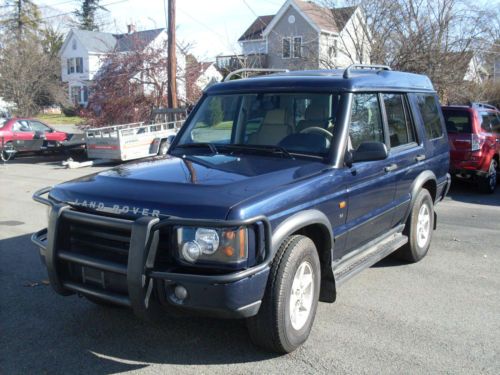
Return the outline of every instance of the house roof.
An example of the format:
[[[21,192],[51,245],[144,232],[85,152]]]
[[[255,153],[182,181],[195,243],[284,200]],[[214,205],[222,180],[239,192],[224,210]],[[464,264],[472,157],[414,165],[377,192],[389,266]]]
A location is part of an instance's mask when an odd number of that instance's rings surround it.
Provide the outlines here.
[[[357,6],[336,8],[328,8],[309,1],[300,1],[296,0],[295,3],[300,9],[320,30],[336,33],[341,32],[357,8]]]
[[[275,15],[267,15],[263,16],[258,16],[256,19],[237,41],[251,40],[262,39],[263,36],[262,33],[267,26],[271,22]]]
[[[108,53],[112,51],[123,52],[139,49],[143,49],[157,37],[164,29],[157,29],[140,31],[129,34],[114,34],[84,30],[74,29],[71,31],[89,52],[100,53]]]
[[[133,50],[142,50],[154,40],[154,39],[164,30],[164,28],[150,30],[140,31],[129,34],[119,34],[114,36],[117,40],[116,51],[119,52],[125,52]]]
[[[109,52],[114,49],[116,43],[116,39],[114,35],[109,33],[98,32],[85,30],[73,29],[72,32],[83,45],[89,52],[105,53]]]

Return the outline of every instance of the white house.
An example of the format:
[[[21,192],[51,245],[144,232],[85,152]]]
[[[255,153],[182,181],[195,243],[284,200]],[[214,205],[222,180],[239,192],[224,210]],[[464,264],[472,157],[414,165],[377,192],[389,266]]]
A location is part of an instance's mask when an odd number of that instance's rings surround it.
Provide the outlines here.
[[[242,49],[242,55],[236,56],[222,56],[217,59],[219,67],[231,70],[239,67],[234,64],[237,60],[241,65],[247,67],[280,68],[295,70],[345,67],[353,63],[370,63],[370,55],[371,49],[365,15],[360,7],[327,8],[312,1],[287,0],[275,15],[259,16],[248,28],[238,40]]]
[[[216,67],[215,62],[199,62],[193,57],[188,59],[186,70],[186,83],[187,103],[192,104],[196,103],[201,95],[203,90],[213,84],[222,80],[223,76]]]
[[[89,85],[101,68],[107,55],[112,52],[121,53],[126,53],[139,48],[145,49],[149,47],[163,46],[168,37],[165,29],[159,29],[139,31],[134,31],[130,25],[128,34],[115,34],[73,29],[67,35],[59,54],[61,61],[62,81],[68,84],[68,94],[71,101],[76,104],[87,105],[89,96]],[[184,76],[186,63],[185,56],[177,49],[177,62],[179,74],[177,85],[179,99],[184,100],[186,96],[185,80]]]

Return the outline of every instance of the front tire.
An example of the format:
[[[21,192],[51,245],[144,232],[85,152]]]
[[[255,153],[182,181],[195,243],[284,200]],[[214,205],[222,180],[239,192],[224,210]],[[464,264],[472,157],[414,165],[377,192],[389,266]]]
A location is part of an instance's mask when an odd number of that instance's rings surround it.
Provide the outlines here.
[[[497,170],[498,166],[496,160],[493,159],[490,164],[487,176],[479,178],[478,183],[479,190],[483,193],[487,194],[491,194],[494,193],[497,183]]]
[[[6,162],[14,158],[15,156],[15,149],[13,143],[9,141],[10,142],[6,142],[0,154],[0,157],[2,161]]]
[[[407,262],[414,263],[419,261],[425,257],[430,246],[434,225],[434,206],[432,198],[428,190],[423,189],[418,193],[414,202],[408,219],[403,232],[408,238],[408,243],[395,252],[394,256]]]
[[[270,351],[281,353],[288,353],[293,351],[306,341],[310,333],[315,317],[319,297],[321,276],[319,257],[315,246],[310,238],[300,235],[295,235],[288,238],[279,249],[272,264],[267,286],[259,313],[246,321],[250,337],[253,343]]]

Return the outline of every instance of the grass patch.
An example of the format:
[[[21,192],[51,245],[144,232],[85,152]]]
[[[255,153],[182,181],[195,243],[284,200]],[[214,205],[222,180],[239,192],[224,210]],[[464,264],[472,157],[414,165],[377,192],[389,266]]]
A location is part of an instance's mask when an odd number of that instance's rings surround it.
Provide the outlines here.
[[[82,122],[82,118],[78,116],[66,116],[63,114],[43,114],[41,113],[36,116],[36,118],[50,125],[77,125],[81,123]]]

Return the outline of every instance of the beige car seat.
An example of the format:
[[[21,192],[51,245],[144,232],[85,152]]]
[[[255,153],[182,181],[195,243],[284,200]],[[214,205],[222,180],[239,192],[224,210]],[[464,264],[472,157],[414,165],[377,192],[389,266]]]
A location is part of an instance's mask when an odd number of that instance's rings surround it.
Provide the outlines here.
[[[277,145],[283,138],[292,133],[291,127],[285,123],[285,110],[280,109],[270,110],[266,112],[262,125],[256,133],[249,135],[248,144],[261,145]]]

